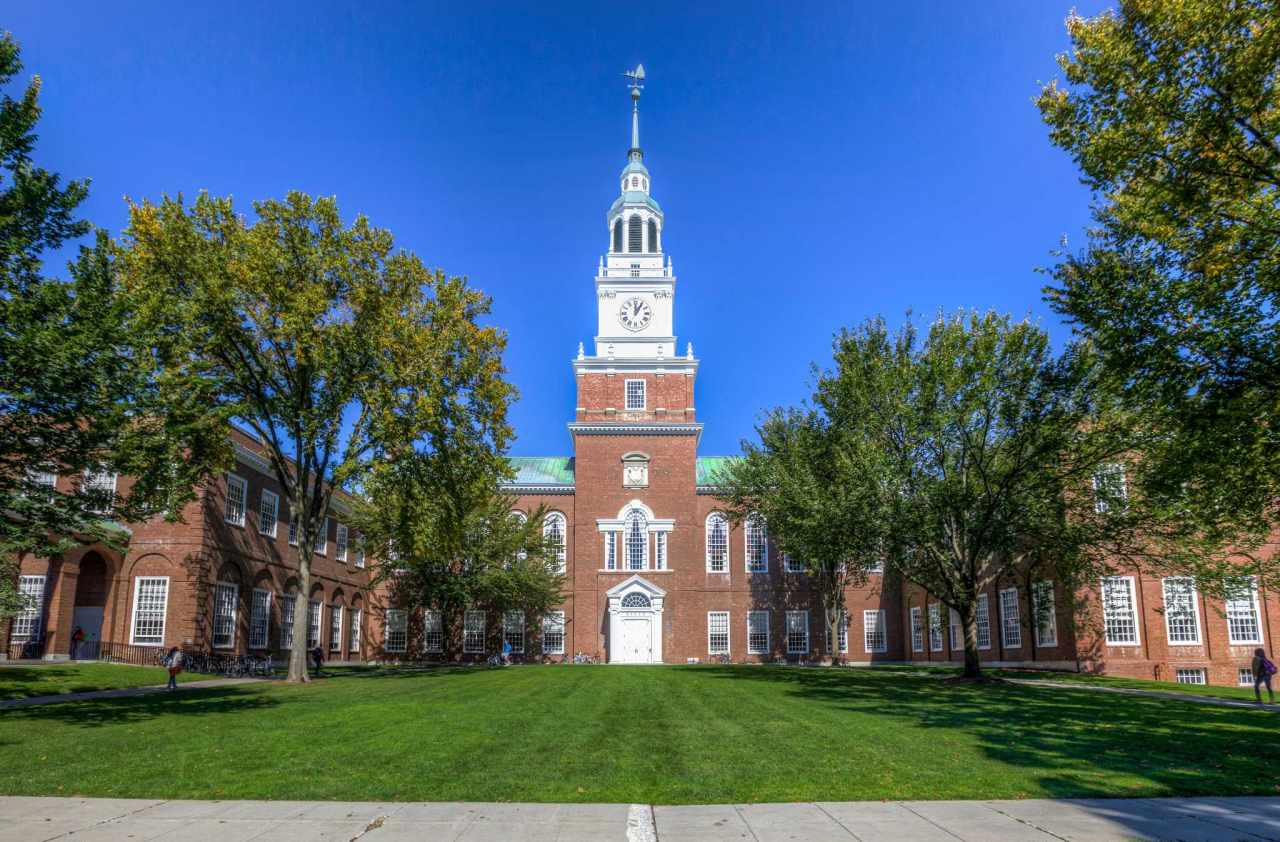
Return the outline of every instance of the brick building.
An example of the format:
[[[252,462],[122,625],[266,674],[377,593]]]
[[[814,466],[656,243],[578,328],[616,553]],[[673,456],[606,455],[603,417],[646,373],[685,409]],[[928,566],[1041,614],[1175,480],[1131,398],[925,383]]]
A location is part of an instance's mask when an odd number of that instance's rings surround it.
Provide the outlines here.
[[[805,574],[775,550],[762,523],[730,524],[716,496],[715,476],[725,457],[700,457],[695,387],[700,364],[690,344],[679,354],[674,325],[677,279],[662,246],[665,220],[639,146],[638,86],[633,93],[632,143],[619,179],[620,193],[606,214],[608,249],[594,277],[599,319],[590,355],[582,344],[572,364],[578,395],[569,426],[573,455],[513,459],[516,477],[508,487],[521,513],[545,504],[550,513],[543,528],[560,543],[567,584],[563,609],[528,626],[524,618],[466,611],[461,626],[463,657],[482,658],[507,640],[521,655],[565,660],[580,652],[613,663],[681,663],[726,658],[735,662],[814,660],[826,650],[822,607]],[[101,628],[101,640],[156,646],[178,644],[237,652],[286,649],[279,597],[295,586],[288,550],[288,521],[255,440],[236,432],[238,468],[188,507],[185,524],[133,524],[123,556],[103,547],[85,547],[58,561],[23,559],[22,585],[40,604],[11,623],[10,640],[19,641],[44,632],[51,652],[65,652],[70,628]],[[1264,592],[1225,603],[1202,598],[1187,579],[1151,578],[1135,572],[1111,577],[1074,594],[1051,582],[1005,583],[983,595],[979,608],[979,646],[985,663],[1098,671],[1135,677],[1240,684],[1257,645],[1273,653],[1280,642],[1280,599]],[[312,590],[313,636],[338,659],[434,658],[445,649],[439,616],[382,607],[344,524],[339,500],[316,560]],[[960,630],[954,613],[920,590],[874,572],[865,586],[849,590],[840,646],[851,663],[962,661]]]
[[[0,621],[0,654],[65,658],[71,654],[71,634],[79,626],[86,636],[76,655],[93,658],[111,648],[138,661],[139,649],[178,646],[229,654],[270,653],[281,655],[291,647],[292,602],[281,597],[298,592],[290,516],[261,445],[255,438],[233,427],[235,468],[204,488],[183,511],[181,523],[157,519],[141,523],[117,524],[123,550],[100,544],[79,547],[58,559],[24,557],[20,562],[19,587],[29,598],[30,609],[8,621]],[[331,660],[360,660],[365,648],[369,573],[355,537],[341,519],[347,510],[342,499],[335,499],[324,542],[314,547],[309,607],[311,638],[319,641]],[[105,474],[85,479],[127,493],[128,478]],[[49,475],[48,483],[59,491],[74,493],[75,484],[70,477]]]

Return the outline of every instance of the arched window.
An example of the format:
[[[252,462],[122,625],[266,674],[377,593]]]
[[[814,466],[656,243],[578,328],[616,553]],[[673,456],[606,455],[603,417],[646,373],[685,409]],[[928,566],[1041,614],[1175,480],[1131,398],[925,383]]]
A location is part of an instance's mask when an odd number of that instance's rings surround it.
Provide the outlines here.
[[[552,512],[545,517],[543,530],[544,536],[552,543],[557,559],[560,573],[564,573],[566,569],[567,556],[566,549],[566,532],[564,515],[558,512]]]
[[[623,251],[623,221],[619,218],[615,223],[613,227],[613,242],[612,249],[615,253],[619,253]]]
[[[642,252],[643,221],[639,215],[632,215],[628,222],[628,252],[635,253]]]
[[[621,604],[621,608],[647,608],[651,607],[651,602],[648,596],[642,593],[636,592],[632,592],[623,597]]]
[[[723,573],[728,571],[729,544],[728,537],[728,522],[724,515],[717,513],[713,513],[707,517],[706,526],[706,564],[708,572]]]
[[[648,534],[647,520],[642,511],[633,510],[627,515],[624,536],[624,541],[626,568],[630,570],[644,570],[647,566]]]
[[[752,513],[746,520],[744,527],[746,572],[768,572],[768,555],[766,530],[764,520],[757,514]]]
[[[655,252],[659,251],[658,242],[658,228],[655,220],[650,219],[648,223],[648,234],[649,252]]]
[[[514,510],[509,513],[509,518],[516,523],[522,525],[526,523],[528,519],[526,514],[520,510]],[[527,559],[527,553],[522,547],[515,553],[515,561],[522,562]]]

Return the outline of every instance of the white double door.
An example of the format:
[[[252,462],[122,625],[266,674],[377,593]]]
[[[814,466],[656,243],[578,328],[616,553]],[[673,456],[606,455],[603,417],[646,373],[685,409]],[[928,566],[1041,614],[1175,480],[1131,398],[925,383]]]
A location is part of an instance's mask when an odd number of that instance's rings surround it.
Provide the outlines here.
[[[615,660],[620,663],[650,663],[654,660],[652,646],[654,617],[651,613],[639,613],[637,614],[625,614],[619,618],[620,633],[619,638],[619,648]]]

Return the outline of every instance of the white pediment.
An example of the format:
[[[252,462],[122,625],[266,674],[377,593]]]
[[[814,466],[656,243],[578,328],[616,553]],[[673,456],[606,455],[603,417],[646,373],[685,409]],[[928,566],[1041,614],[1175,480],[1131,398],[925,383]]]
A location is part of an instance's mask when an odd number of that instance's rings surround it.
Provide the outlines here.
[[[665,597],[665,591],[638,574],[630,577],[607,591],[607,596],[615,597],[634,590],[642,590],[652,596]]]

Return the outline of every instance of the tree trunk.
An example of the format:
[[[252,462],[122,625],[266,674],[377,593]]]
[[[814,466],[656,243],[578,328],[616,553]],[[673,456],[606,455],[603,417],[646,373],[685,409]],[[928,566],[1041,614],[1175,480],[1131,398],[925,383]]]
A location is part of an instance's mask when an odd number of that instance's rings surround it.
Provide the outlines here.
[[[962,675],[966,678],[979,678],[981,674],[980,658],[977,642],[976,606],[972,601],[967,609],[959,611],[964,630],[964,666]]]
[[[310,681],[307,665],[310,654],[307,647],[309,630],[309,596],[310,562],[311,549],[314,545],[314,533],[301,527],[298,531],[298,544],[295,548],[299,566],[298,573],[299,585],[296,597],[293,626],[293,645],[290,652],[287,682],[304,683]]]

